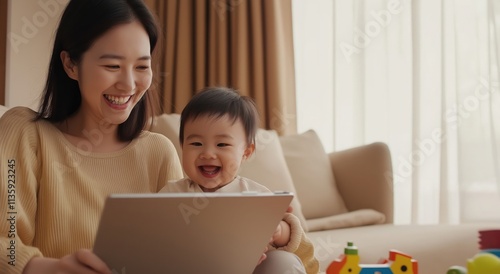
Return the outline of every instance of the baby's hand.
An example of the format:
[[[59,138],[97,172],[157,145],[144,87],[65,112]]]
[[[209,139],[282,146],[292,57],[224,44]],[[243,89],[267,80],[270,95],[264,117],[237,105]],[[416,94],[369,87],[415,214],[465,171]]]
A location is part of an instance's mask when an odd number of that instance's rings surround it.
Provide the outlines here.
[[[279,247],[286,246],[290,240],[290,226],[284,221],[280,221],[280,222],[275,231],[271,239],[271,240],[270,244],[275,247],[277,248]]]

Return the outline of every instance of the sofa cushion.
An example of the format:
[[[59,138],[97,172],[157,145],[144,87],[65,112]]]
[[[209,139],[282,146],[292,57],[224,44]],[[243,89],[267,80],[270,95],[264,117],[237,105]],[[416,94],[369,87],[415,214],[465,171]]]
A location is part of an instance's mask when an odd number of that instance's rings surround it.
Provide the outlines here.
[[[273,130],[258,129],[256,137],[256,149],[252,156],[244,162],[241,166],[239,174],[244,177],[249,178],[257,182],[262,184],[273,191],[286,191],[293,192],[295,196],[291,204],[293,211],[292,213],[298,217],[301,222],[303,229],[307,232],[307,224],[302,213],[302,207],[296,194],[296,190],[286,163],[277,133]]]
[[[300,134],[281,136],[280,140],[286,162],[291,173],[292,178],[306,219],[314,219],[327,217],[348,212],[342,198],[338,191],[329,159],[320,140],[315,131],[310,130]]]
[[[337,215],[314,219],[309,219],[306,221],[308,227],[310,231],[317,231],[334,229],[354,227],[361,226],[377,224],[382,224],[385,220],[385,215],[375,210],[371,209],[362,209]]]
[[[180,158],[181,156],[181,149],[179,139],[180,115],[181,114],[172,113],[174,114],[163,114],[156,117],[153,121],[152,127],[151,127],[150,131],[162,134],[172,141]]]

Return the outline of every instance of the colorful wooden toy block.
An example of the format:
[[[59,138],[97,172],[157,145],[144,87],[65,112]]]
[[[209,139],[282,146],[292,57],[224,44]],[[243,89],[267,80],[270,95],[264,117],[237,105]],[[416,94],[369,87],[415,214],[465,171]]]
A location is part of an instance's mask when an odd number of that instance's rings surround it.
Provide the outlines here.
[[[477,254],[472,258],[467,261],[467,267],[459,266],[453,266],[447,270],[447,274],[500,274],[500,230],[486,230],[482,231],[479,231],[479,244],[481,252]]]
[[[472,259],[467,260],[467,268],[459,266],[454,266],[450,268],[447,272],[447,274],[496,274],[500,273],[500,258],[495,255],[491,253],[485,252],[476,254]]]
[[[348,242],[347,246],[344,250],[344,254],[332,262],[327,269],[326,273],[329,274],[418,274],[418,262],[410,256],[401,252],[394,250],[389,251],[389,258],[377,264],[359,264],[360,259],[357,247],[352,242]]]

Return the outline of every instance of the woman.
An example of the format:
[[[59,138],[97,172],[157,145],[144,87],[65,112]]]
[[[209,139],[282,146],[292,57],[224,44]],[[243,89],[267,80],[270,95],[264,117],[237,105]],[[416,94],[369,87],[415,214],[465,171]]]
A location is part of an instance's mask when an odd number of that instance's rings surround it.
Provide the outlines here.
[[[9,194],[0,196],[1,207],[0,218],[7,221],[0,221],[1,273],[8,273],[111,273],[103,261],[90,251],[105,199],[109,193],[123,193],[158,192],[167,180],[182,178],[180,163],[172,143],[164,136],[144,131],[155,112],[156,97],[151,87],[152,79],[151,58],[157,42],[158,30],[153,17],[141,0],[71,0],[65,10],[57,31],[42,102],[38,113],[23,107],[16,107],[4,114],[0,120],[0,161],[0,188]]]
[[[112,193],[143,193],[159,191],[167,181],[181,179],[183,174],[175,148],[165,136],[145,131],[158,103],[157,97],[151,87],[153,80],[151,61],[158,37],[158,30],[154,18],[141,0],[71,0],[63,13],[56,35],[42,102],[38,113],[23,107],[12,108],[0,120],[0,205],[0,224],[0,248],[7,253],[0,256],[0,273],[61,273],[108,274],[113,272],[91,250],[106,197]],[[256,268],[257,273],[276,273],[275,268],[297,257],[289,252],[275,252]]]

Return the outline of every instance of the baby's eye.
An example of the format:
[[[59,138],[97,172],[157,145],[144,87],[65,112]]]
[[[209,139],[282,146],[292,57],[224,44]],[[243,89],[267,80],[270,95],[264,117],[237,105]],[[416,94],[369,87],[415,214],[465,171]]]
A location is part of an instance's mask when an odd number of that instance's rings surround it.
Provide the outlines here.
[[[119,69],[120,68],[119,65],[105,65],[106,68],[113,69]]]
[[[231,146],[229,144],[225,143],[221,143],[217,144],[218,147],[222,147]]]
[[[191,143],[190,144],[190,145],[195,146],[201,146],[203,145],[199,142],[193,142]]]

